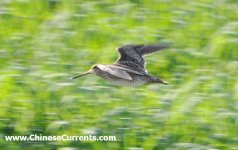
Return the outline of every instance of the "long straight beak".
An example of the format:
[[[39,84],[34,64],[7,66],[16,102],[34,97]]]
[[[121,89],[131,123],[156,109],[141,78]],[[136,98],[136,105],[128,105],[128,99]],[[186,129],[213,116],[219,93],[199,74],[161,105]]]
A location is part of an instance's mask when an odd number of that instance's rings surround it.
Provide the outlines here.
[[[71,79],[75,79],[89,74],[92,74],[94,72],[91,70],[88,71],[82,74],[71,78]]]

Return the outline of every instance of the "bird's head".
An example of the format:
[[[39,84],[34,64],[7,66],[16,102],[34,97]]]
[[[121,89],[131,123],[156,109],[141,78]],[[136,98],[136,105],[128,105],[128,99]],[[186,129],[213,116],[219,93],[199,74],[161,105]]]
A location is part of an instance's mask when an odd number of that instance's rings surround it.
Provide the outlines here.
[[[95,64],[97,65],[92,66],[91,71],[94,73],[100,70],[99,64]]]
[[[100,70],[99,65],[100,64],[95,64],[97,65],[92,66],[92,68],[88,71],[84,73],[79,75],[72,78],[70,79],[75,79],[86,75],[93,74]]]

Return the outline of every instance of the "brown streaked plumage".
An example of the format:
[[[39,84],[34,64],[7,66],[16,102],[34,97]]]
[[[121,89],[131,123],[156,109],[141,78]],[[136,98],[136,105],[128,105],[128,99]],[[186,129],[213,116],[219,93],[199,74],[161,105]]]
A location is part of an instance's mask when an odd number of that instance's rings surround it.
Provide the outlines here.
[[[113,64],[98,64],[93,66],[92,69],[87,72],[78,76],[71,78],[74,79],[90,74],[94,74],[100,77],[113,84],[123,86],[139,86],[145,84],[154,84],[152,83],[167,84],[164,81],[147,73],[147,71],[145,67],[145,62],[143,56],[150,54],[163,49],[167,48],[169,46],[161,45],[140,45],[128,44],[130,45],[125,45],[117,49],[120,55],[120,56],[117,61]]]

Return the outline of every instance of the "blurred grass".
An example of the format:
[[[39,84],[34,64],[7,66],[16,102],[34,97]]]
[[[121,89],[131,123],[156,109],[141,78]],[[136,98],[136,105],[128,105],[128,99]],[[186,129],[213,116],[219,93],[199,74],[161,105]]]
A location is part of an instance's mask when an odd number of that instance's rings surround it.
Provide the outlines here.
[[[181,0],[175,1],[169,0],[109,1],[57,0],[1,0],[0,5],[0,111],[0,144],[3,149],[58,149],[62,148],[93,149],[159,149],[238,149],[238,34],[238,1],[232,0],[203,0],[193,1]],[[131,43],[161,43],[168,42],[173,43],[173,48],[146,58],[148,69],[152,74],[164,78],[170,85],[162,86],[154,85],[137,88],[115,87],[94,76],[89,76],[72,82],[68,79],[74,75],[89,69],[91,65],[98,63],[113,63],[117,57],[115,48],[121,45]],[[46,135],[87,135],[89,131],[97,135],[117,135],[118,142],[7,142],[3,139],[4,135],[27,135],[36,133]]]

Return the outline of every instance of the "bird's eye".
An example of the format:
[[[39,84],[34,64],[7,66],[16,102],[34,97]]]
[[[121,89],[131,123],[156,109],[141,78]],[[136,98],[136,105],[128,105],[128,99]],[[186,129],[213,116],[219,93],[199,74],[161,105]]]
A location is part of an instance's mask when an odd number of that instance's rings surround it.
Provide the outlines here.
[[[97,66],[93,66],[92,70],[93,69],[97,69],[98,67]]]

